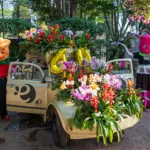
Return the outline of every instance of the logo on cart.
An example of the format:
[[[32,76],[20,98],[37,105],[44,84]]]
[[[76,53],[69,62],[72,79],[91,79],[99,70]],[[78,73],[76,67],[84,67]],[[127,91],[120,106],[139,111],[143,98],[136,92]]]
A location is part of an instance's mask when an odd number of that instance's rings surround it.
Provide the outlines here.
[[[19,95],[21,99],[25,101],[25,100],[29,100],[25,103],[31,103],[35,100],[36,94],[35,88],[31,85],[30,84],[26,84],[20,88],[21,87],[17,86],[15,88],[16,92],[14,92],[14,95]]]

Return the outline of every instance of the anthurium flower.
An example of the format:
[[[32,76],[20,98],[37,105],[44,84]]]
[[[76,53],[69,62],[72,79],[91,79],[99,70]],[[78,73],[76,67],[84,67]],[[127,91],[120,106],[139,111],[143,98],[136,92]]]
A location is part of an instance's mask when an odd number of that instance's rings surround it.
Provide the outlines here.
[[[59,40],[62,41],[63,39],[63,35],[61,33],[59,36]]]
[[[52,42],[54,38],[54,36],[50,34],[49,33],[48,38],[50,43],[52,43]]]
[[[44,34],[46,33],[43,32],[39,32],[39,37],[43,39],[44,38]]]
[[[52,31],[53,30],[53,26],[49,26],[48,28]]]
[[[40,39],[36,38],[38,39],[35,39],[35,43],[40,44]]]
[[[59,29],[60,27],[57,23],[54,27],[54,28]]]

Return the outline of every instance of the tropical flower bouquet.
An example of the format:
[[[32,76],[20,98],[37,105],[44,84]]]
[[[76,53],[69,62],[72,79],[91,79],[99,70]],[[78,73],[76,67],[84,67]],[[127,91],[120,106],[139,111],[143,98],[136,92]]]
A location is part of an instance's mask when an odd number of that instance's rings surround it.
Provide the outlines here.
[[[63,30],[62,33],[58,24],[57,24],[53,26],[42,26],[40,29],[32,28],[31,29],[19,34],[24,40],[25,41],[20,42],[20,49],[22,50],[29,51],[29,53],[32,49],[32,52],[42,54],[53,51],[57,51],[63,48],[81,48],[79,47],[85,48],[89,48],[93,46],[94,45],[94,41],[90,35],[91,34],[85,33],[83,32],[82,34],[78,35],[73,35],[72,33],[72,36],[64,34]]]
[[[48,52],[61,49],[62,48],[66,48],[72,45],[70,38],[67,36],[62,36],[64,35],[60,32],[60,28],[59,25],[54,25],[56,26],[51,26],[47,27],[47,26],[42,27],[39,29],[33,28],[29,30],[31,31],[26,31],[24,32],[26,33],[22,34],[19,35],[25,39],[24,41],[20,43],[20,47],[22,50],[29,51],[31,50],[36,53],[39,52],[39,54],[46,54],[44,53]]]
[[[59,89],[57,96],[58,100],[66,102],[72,102],[76,108],[76,112],[74,118],[70,120],[72,120],[76,128],[83,130],[87,129],[91,131],[95,128],[96,132],[97,141],[99,141],[101,135],[102,135],[104,144],[107,145],[107,140],[109,139],[111,143],[113,140],[114,129],[116,130],[118,138],[118,142],[121,138],[122,132],[118,123],[119,121],[123,121],[126,118],[130,116],[135,115],[140,119],[142,115],[143,109],[143,104],[139,96],[138,97],[139,90],[134,88],[134,83],[131,79],[127,81],[127,86],[123,87],[122,81],[119,76],[111,74],[111,69],[114,67],[110,65],[110,66],[106,67],[103,61],[99,60],[94,57],[91,62],[83,61],[81,66],[77,65],[76,62],[72,61],[64,62],[60,62],[60,67],[63,71],[62,77],[60,81],[55,81],[54,84],[53,89]]]

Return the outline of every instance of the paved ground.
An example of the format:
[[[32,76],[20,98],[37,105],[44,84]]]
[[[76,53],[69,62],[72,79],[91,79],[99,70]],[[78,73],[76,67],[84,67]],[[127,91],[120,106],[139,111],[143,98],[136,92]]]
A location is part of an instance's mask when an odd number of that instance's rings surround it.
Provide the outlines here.
[[[17,120],[21,118],[18,116],[12,117],[12,120],[9,122],[0,120],[0,150],[59,150],[54,144],[51,126],[52,125],[41,127],[42,125],[40,122],[33,119],[20,122]],[[149,150],[150,150],[150,110],[145,110],[147,111],[143,113],[143,116],[140,122],[133,127],[129,129],[127,129],[123,135],[123,140],[119,143],[109,144],[106,148],[101,142],[97,143],[95,139],[79,140],[75,140],[70,142],[68,146],[60,150]],[[22,131],[17,131],[19,129]]]

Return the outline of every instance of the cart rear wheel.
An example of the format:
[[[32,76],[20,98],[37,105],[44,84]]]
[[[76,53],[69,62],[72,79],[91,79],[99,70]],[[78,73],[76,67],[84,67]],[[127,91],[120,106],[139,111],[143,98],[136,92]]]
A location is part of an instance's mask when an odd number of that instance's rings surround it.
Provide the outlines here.
[[[54,139],[56,146],[61,147],[62,147],[66,146],[69,141],[69,136],[64,130],[61,124],[61,123],[60,119],[56,110],[54,108],[53,115],[53,129]]]

